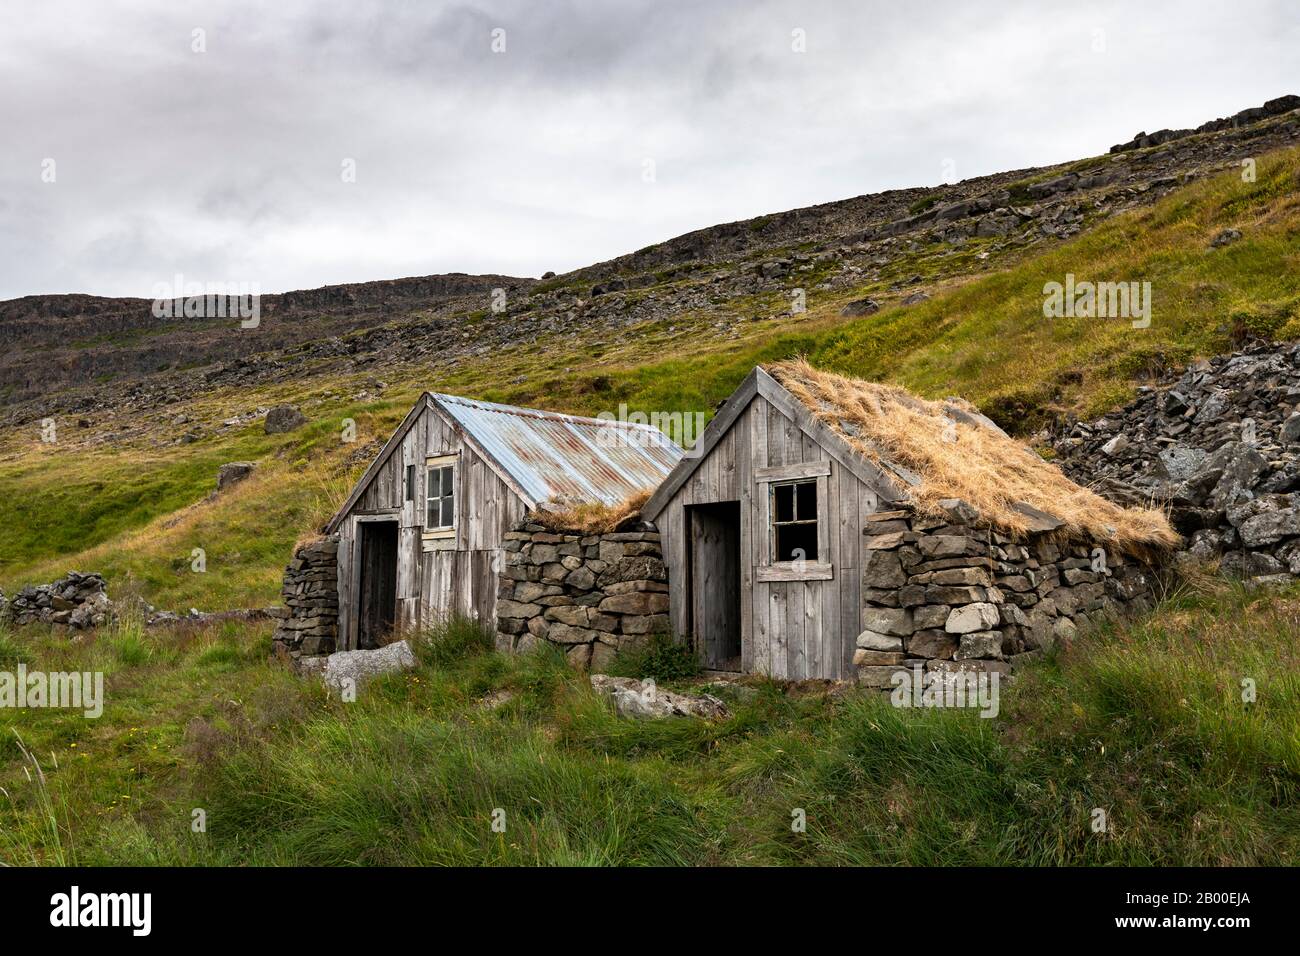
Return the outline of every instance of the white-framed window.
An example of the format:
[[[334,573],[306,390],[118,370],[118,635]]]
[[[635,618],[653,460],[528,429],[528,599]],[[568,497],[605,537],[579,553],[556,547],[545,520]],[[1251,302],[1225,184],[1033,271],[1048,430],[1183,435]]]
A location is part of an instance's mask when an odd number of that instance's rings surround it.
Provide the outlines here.
[[[425,512],[424,528],[426,532],[454,530],[456,518],[455,507],[455,457],[430,458],[426,463]]]

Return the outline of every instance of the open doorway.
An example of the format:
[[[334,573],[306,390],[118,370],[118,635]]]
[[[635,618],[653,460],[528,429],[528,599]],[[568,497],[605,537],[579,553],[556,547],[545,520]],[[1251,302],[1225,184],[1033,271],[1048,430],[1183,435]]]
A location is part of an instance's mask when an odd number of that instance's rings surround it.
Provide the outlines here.
[[[358,523],[360,538],[360,594],[358,641],[358,648],[371,649],[382,646],[395,624],[397,603],[398,521],[364,521]]]
[[[691,616],[694,645],[705,669],[740,672],[742,648],[741,614],[740,503],[734,501],[692,506],[688,508],[691,549]]]

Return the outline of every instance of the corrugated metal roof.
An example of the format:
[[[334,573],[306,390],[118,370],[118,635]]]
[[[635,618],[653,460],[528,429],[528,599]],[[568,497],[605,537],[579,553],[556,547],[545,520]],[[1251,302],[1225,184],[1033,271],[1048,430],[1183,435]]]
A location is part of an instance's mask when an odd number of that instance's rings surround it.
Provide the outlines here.
[[[683,450],[655,427],[581,417],[480,401],[444,394],[432,394],[432,399],[538,504],[546,501],[620,503],[636,492],[655,489],[683,456]]]

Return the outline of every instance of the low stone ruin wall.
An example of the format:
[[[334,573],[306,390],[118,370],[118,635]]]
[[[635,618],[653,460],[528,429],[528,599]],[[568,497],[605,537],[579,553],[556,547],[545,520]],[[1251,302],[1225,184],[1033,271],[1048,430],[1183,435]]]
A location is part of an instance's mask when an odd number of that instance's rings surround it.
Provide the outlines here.
[[[669,629],[667,572],[663,561],[659,534],[650,523],[637,523],[633,529],[597,534],[551,530],[527,520],[505,535],[505,561],[499,576],[497,611],[497,645],[500,650],[525,651],[545,641],[563,648],[571,664],[601,671],[617,651],[648,639],[648,635]]]
[[[295,660],[301,657],[328,654],[336,649],[338,612],[337,567],[338,535],[330,535],[299,547],[285,571],[281,593],[286,607],[285,616],[281,618],[273,635],[273,651],[278,656]]]
[[[905,510],[872,514],[865,528],[867,553],[863,575],[864,629],[858,638],[854,661],[860,684],[889,688],[899,665],[910,668],[921,662],[928,671],[969,670],[1009,673],[1015,664],[1074,636],[1077,630],[1102,618],[1146,611],[1152,605],[1157,578],[1149,567],[1110,549],[1056,543],[1050,535],[1035,535],[1020,543],[979,523],[977,513],[962,501],[945,502],[945,518],[927,518]]]
[[[0,619],[16,625],[43,624],[63,626],[74,629],[83,629],[111,624],[116,616],[115,607],[108,597],[105,579],[98,572],[84,573],[69,571],[62,579],[48,584],[23,587],[7,603],[0,591]]]

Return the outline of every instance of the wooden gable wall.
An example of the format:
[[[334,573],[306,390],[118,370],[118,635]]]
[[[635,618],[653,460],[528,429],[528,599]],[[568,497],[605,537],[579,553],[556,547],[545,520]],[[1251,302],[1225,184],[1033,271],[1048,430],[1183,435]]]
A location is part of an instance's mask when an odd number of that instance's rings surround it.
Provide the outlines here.
[[[692,505],[726,501],[740,501],[742,670],[789,679],[850,679],[853,675],[852,659],[861,625],[861,583],[865,518],[879,508],[880,496],[761,394],[756,394],[655,519],[663,539],[665,561],[669,570],[671,624],[676,635],[692,635],[688,511]],[[763,580],[759,569],[768,564],[767,486],[759,480],[761,468],[816,463],[829,467],[824,504],[826,543],[832,576],[827,580]]]
[[[397,599],[399,624],[414,628],[430,623],[440,615],[457,614],[489,622],[495,618],[497,580],[504,534],[526,514],[526,502],[510,489],[443,416],[427,405],[339,524],[340,647],[355,648],[357,637],[357,565],[360,559],[358,524],[368,520],[398,520],[399,527]],[[456,536],[435,550],[424,550],[426,458],[456,454]],[[405,472],[408,464],[416,465],[415,500],[406,501]]]

